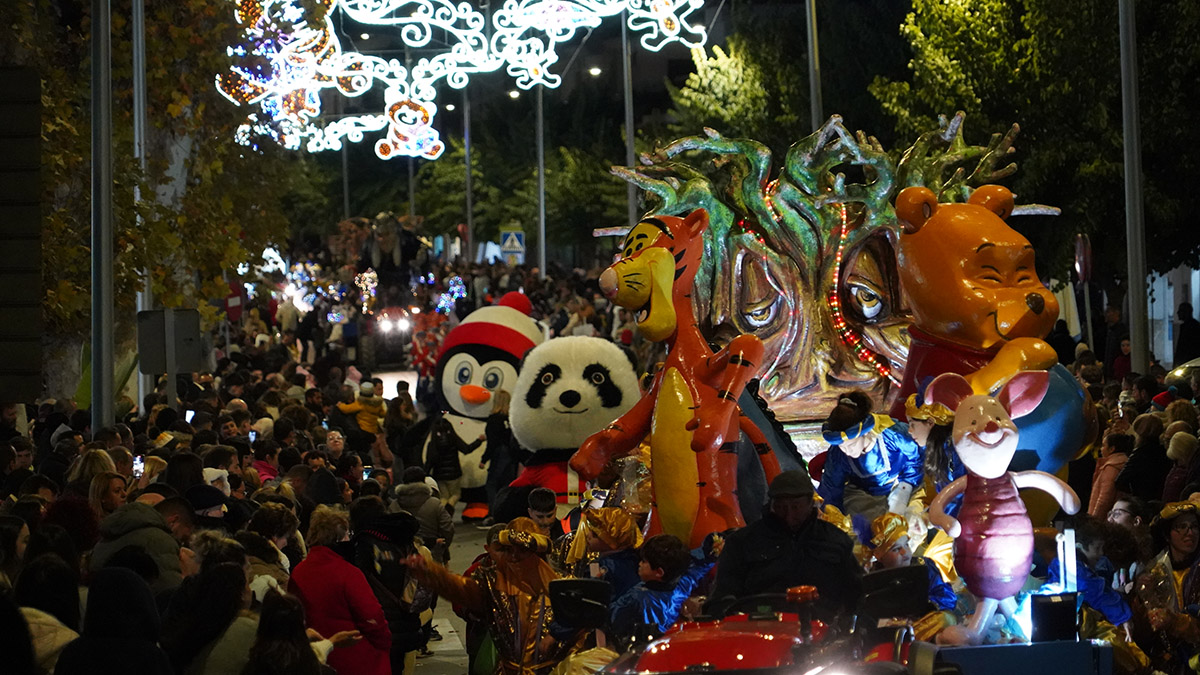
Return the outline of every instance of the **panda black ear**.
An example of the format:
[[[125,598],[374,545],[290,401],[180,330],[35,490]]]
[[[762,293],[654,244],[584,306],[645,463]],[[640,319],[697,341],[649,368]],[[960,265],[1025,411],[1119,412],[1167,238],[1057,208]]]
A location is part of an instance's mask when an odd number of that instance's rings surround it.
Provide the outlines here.
[[[528,356],[531,351],[536,348],[536,346],[530,348],[525,351],[517,365],[517,372],[519,373],[523,368],[526,360]]]
[[[619,347],[629,361],[635,373],[638,374],[639,370],[635,353],[628,346],[620,345]]]

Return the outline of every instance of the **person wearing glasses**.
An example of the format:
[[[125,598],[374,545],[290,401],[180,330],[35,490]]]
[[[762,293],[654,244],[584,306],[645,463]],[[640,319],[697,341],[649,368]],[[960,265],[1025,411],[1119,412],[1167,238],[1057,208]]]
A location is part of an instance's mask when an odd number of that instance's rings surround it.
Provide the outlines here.
[[[1193,502],[1174,502],[1165,505],[1150,524],[1156,544],[1162,546],[1161,552],[1154,558],[1146,572],[1138,577],[1134,591],[1141,610],[1135,639],[1151,658],[1155,668],[1167,673],[1184,672],[1189,658],[1196,654],[1195,644],[1200,643],[1200,620],[1184,610],[1200,600],[1200,582],[1193,567],[1200,542],[1200,516]]]

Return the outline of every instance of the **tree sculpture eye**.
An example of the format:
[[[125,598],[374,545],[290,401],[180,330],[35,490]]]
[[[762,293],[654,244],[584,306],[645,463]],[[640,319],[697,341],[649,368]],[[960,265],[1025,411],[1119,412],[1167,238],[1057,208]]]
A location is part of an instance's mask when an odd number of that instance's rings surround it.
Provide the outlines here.
[[[554,382],[555,378],[552,373],[546,372],[541,377],[541,385],[548,386]]]
[[[878,318],[884,309],[884,304],[880,295],[871,288],[862,284],[851,283],[851,288],[853,297],[864,319],[869,321]]]
[[[464,364],[459,367],[456,373],[456,382],[461,385],[464,385],[470,382],[473,370],[469,364]]]
[[[593,384],[600,385],[606,382],[606,378],[604,374],[599,372],[591,374],[591,380]]]

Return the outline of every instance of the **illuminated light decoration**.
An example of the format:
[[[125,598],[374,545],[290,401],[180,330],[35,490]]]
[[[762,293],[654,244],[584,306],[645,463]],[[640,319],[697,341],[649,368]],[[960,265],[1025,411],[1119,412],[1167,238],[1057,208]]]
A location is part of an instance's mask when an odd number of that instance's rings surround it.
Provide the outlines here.
[[[827,300],[831,312],[833,326],[839,337],[853,352],[856,358],[872,367],[880,376],[885,377],[895,385],[899,385],[900,381],[893,372],[889,364],[882,360],[878,354],[866,347],[860,335],[847,324],[841,310],[840,291],[840,283],[835,283],[829,292]],[[839,204],[841,221],[837,232],[838,246],[835,256],[833,277],[836,281],[840,278],[846,239],[851,228],[849,227],[846,204]],[[767,202],[773,213],[776,209],[768,197]],[[767,193],[771,194],[772,190],[768,188]]]
[[[364,314],[371,314],[375,302],[378,284],[378,275],[373,269],[369,268],[366,271],[355,276],[354,281],[361,293],[361,307]]]
[[[438,158],[445,148],[432,124],[437,111],[435,85],[443,80],[454,89],[465,88],[471,75],[505,69],[521,89],[559,86],[562,78],[549,69],[558,62],[557,46],[608,18],[626,12],[629,29],[642,33],[641,47],[654,52],[675,41],[691,48],[703,47],[708,38],[702,22],[692,23],[691,15],[704,5],[704,0],[508,0],[492,14],[492,23],[469,3],[450,0],[315,0],[319,11],[307,10],[301,0],[238,0],[234,14],[242,31],[242,42],[226,49],[234,64],[215,77],[218,90],[237,106],[257,106],[235,133],[236,142],[253,147],[264,136],[289,149],[340,150],[345,142],[361,142],[366,134],[385,130],[385,138],[376,143],[376,154],[385,159],[401,156]],[[400,28],[401,39],[412,48],[427,47],[435,31],[450,44],[447,50],[407,66],[400,61],[343,50],[334,28],[333,15],[338,9],[360,24]],[[375,114],[349,116],[318,125],[322,109],[320,93],[328,88],[348,97],[360,97],[378,85],[384,88],[385,111]]]
[[[437,312],[448,315],[453,311],[455,304],[458,299],[467,297],[467,291],[464,283],[461,277],[457,276],[453,276],[448,281],[448,290],[441,295],[435,308]]]

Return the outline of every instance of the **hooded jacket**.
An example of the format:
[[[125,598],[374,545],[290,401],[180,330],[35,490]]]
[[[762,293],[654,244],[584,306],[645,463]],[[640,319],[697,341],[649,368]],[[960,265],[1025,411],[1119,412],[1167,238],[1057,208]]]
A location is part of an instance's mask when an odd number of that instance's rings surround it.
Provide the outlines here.
[[[368,433],[377,434],[380,430],[380,420],[385,414],[382,397],[376,395],[368,396],[359,395],[354,403],[338,403],[337,408],[345,414],[354,414],[357,426],[362,430]]]
[[[155,562],[159,570],[159,577],[151,587],[156,592],[177,587],[182,580],[179,556],[180,546],[174,538],[166,521],[153,507],[135,502],[123,505],[100,522],[101,541],[94,547],[89,568],[94,572],[102,568],[111,556],[126,546],[136,546],[145,550]]]
[[[168,656],[156,645],[160,635],[159,617],[149,586],[135,573],[125,568],[106,568],[95,571],[90,588],[82,636],[68,644],[61,653],[55,671],[57,675],[174,675]]]
[[[416,517],[419,525],[417,534],[431,551],[435,560],[441,562],[446,558],[445,554],[454,538],[454,527],[452,517],[441,504],[439,499],[433,496],[431,486],[423,483],[402,483],[396,486],[395,491],[396,498],[390,508],[391,512],[405,511]],[[435,541],[440,538],[445,540],[445,544],[439,547]]]
[[[20,610],[28,626],[32,641],[37,665],[41,672],[48,673],[54,672],[59,657],[65,646],[80,636],[52,615],[32,607],[22,607]]]

